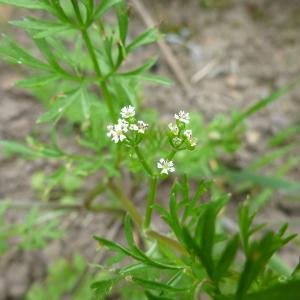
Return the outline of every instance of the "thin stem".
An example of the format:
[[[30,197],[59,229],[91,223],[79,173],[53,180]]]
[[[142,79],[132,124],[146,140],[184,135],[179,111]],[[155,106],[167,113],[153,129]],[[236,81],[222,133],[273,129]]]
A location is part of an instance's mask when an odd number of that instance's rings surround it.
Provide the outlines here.
[[[146,161],[143,155],[138,146],[135,146],[134,149],[136,153],[139,160],[147,173],[151,176],[153,176],[153,172],[152,170]]]
[[[128,199],[126,195],[110,180],[107,185],[110,190],[120,201],[123,206],[124,210],[129,213],[129,214],[135,223],[140,227],[142,227],[143,223],[143,222],[142,218],[140,214],[133,204],[130,199]]]
[[[169,161],[173,159],[177,151],[174,149],[173,149],[168,156],[168,159]]]
[[[97,75],[100,79],[102,76],[102,72],[99,65],[95,51],[88,32],[88,29],[84,26],[77,0],[72,0],[73,7],[79,23],[82,26],[80,32],[81,30],[82,37],[85,43],[90,57],[93,63],[94,68]],[[100,80],[99,83],[105,101],[108,107],[111,118],[114,122],[116,119],[116,115],[114,111],[113,102],[112,104],[110,93],[106,84],[104,81]]]
[[[147,229],[149,228],[151,222],[153,210],[153,208],[155,201],[157,188],[158,178],[155,176],[154,175],[151,179],[149,193],[148,192],[147,204],[146,213],[145,215],[144,228]]]
[[[90,191],[84,199],[83,204],[84,207],[88,209],[90,208],[92,203],[96,198],[99,195],[106,189],[106,184],[102,182],[100,182]]]

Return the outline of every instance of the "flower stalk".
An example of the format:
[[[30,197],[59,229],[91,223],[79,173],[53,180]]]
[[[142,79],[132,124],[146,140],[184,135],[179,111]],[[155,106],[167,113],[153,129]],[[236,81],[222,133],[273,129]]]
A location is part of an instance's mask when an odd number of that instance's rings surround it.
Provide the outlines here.
[[[144,227],[146,229],[148,229],[151,223],[152,216],[153,212],[153,208],[155,203],[158,180],[157,176],[153,176],[151,179],[150,183],[150,187],[147,200],[147,204],[145,216]]]
[[[92,43],[88,32],[88,27],[89,25],[84,24],[81,14],[79,6],[77,0],[71,0],[77,19],[80,25],[80,28],[81,34],[87,48],[88,52],[93,64],[95,72],[99,78],[99,84],[101,90],[103,95],[104,101],[106,102],[110,115],[111,119],[114,121],[116,120],[116,116],[111,98],[108,88],[105,82],[106,81],[100,80],[103,76],[100,66],[98,62],[96,54]]]

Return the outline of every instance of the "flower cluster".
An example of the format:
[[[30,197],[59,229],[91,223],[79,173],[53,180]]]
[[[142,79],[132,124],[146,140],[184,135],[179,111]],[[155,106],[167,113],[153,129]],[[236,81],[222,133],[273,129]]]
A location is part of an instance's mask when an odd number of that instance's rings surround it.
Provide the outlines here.
[[[179,151],[179,150],[190,149],[188,150],[193,150],[197,144],[197,140],[193,137],[192,130],[190,129],[186,129],[186,125],[190,123],[190,118],[189,113],[185,113],[184,111],[180,111],[179,113],[174,115],[176,122],[175,124],[171,123],[169,125],[170,132],[169,136],[169,140],[172,147]]]
[[[137,141],[136,136],[132,137],[132,135],[140,135],[144,134],[147,129],[149,125],[144,122],[140,120],[136,122],[135,115],[135,108],[130,105],[122,108],[120,114],[122,118],[119,119],[117,124],[109,125],[107,127],[108,131],[107,136],[111,138],[113,142],[117,143],[122,142],[126,140],[130,142]]]
[[[186,128],[190,121],[189,113],[185,113],[184,111],[179,111],[179,113],[174,115],[175,120],[175,124],[171,123],[169,125],[169,141],[173,149],[167,159],[161,158],[157,163],[157,167],[160,171],[160,175],[167,175],[170,173],[175,172],[174,162],[171,160],[178,151],[187,149],[192,150],[194,149],[197,143],[195,138],[193,137],[191,129]],[[135,147],[136,151],[138,151],[136,147],[142,139],[145,132],[148,128],[149,125],[143,121],[135,119],[136,112],[134,107],[129,105],[122,108],[120,114],[120,118],[116,124],[107,126],[108,131],[107,136],[110,137],[113,142],[117,143],[125,141],[129,145]],[[141,153],[137,152],[139,158],[144,165],[146,161],[141,157]],[[145,168],[149,171],[149,166]],[[151,170],[149,172],[151,175]]]

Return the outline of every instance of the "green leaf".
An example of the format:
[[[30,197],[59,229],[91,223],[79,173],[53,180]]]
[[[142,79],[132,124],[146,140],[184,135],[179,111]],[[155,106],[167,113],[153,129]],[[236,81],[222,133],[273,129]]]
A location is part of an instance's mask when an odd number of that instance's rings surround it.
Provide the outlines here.
[[[128,72],[122,73],[117,74],[116,76],[128,77],[131,76],[138,76],[150,69],[156,62],[157,60],[157,58],[150,58],[145,64],[138,68],[134,70]]]
[[[174,188],[173,187],[170,197],[169,205],[170,215],[170,225],[176,236],[178,240],[182,240],[182,230],[180,222],[178,216],[178,211],[176,195]]]
[[[112,250],[126,255],[135,259],[135,260],[143,262],[144,264],[156,267],[163,269],[182,269],[182,266],[170,265],[156,261],[153,260],[147,256],[139,249],[134,245],[131,237],[128,237],[130,241],[130,244],[132,244],[132,249],[128,249],[119,244],[100,237],[94,237],[94,239],[98,241],[102,245]],[[129,229],[128,227],[127,230]]]
[[[236,294],[237,299],[243,299],[252,284],[263,270],[265,266],[273,255],[282,247],[292,239],[296,235],[292,235],[285,238],[282,237],[280,231],[277,235],[272,232],[268,232],[259,240],[252,243],[247,254],[247,258],[245,263],[244,268],[240,277]]]
[[[80,90],[80,96],[79,94],[81,106],[84,118],[87,120],[90,119],[91,113],[91,104],[90,95],[88,93],[87,89],[84,87],[83,86]]]
[[[252,233],[253,233],[252,228],[252,224],[254,219],[256,215],[256,213],[251,213],[250,210],[249,205],[245,204],[242,204],[238,209],[238,220],[240,232],[241,239],[245,254],[247,256],[249,249],[249,240]]]
[[[296,80],[287,86],[280,89],[275,92],[269,96],[263,99],[251,106],[242,113],[237,116],[237,118],[235,118],[230,126],[233,128],[235,127],[246,119],[250,116],[268,105],[273,102],[277,100],[284,95],[289,92],[296,87],[299,83],[300,79],[296,79]]]
[[[53,106],[50,109],[50,110],[38,118],[37,122],[39,123],[43,123],[53,121],[57,122],[63,115],[69,106],[77,100],[80,92],[80,90],[77,90],[57,99]]]
[[[34,57],[30,54],[24,49],[19,46],[12,40],[7,37],[6,37],[1,41],[0,50],[0,55],[5,59],[12,63],[17,64],[23,64],[31,67],[35,69],[49,70],[50,69],[48,65],[38,59]]]
[[[97,297],[97,299],[103,299],[107,297],[110,292],[114,283],[114,281],[112,280],[101,280],[103,281],[98,281],[91,284],[91,288],[94,292]]]
[[[100,243],[100,245],[104,246],[114,251],[116,251],[120,253],[122,253],[137,260],[138,260],[142,259],[137,255],[136,255],[126,248],[117,243],[110,241],[106,239],[100,237],[94,236],[94,239]]]
[[[218,280],[225,276],[229,268],[233,261],[238,249],[239,243],[239,236],[235,235],[232,239],[228,241],[226,246],[223,251],[216,267],[216,275]]]
[[[123,45],[125,45],[127,36],[128,28],[128,22],[129,20],[128,15],[128,11],[126,6],[124,5],[119,5],[117,8],[118,27],[119,31],[119,36],[121,41]]]
[[[163,296],[156,296],[151,293],[147,291],[145,293],[148,299],[149,300],[174,300],[171,298],[167,298]]]
[[[185,292],[191,288],[190,286],[185,288],[177,288],[164,284],[160,282],[146,280],[141,278],[133,277],[132,276],[132,281],[136,283],[146,289],[150,289],[154,290],[172,292]]]
[[[33,157],[40,157],[41,155],[38,151],[31,149],[28,147],[22,144],[16,142],[3,140],[1,141],[0,142],[0,146],[2,146],[6,151],[10,153]]]
[[[53,53],[51,48],[49,44],[45,38],[40,38],[38,39],[34,38],[33,40],[39,49],[40,51],[49,63],[53,69],[59,73],[64,74],[66,74],[66,72],[60,67],[54,54]]]
[[[48,157],[59,157],[63,156],[63,154],[60,150],[50,148],[44,145],[40,144],[35,148],[34,146],[31,148],[19,143],[11,141],[0,141],[0,146],[4,146],[2,147],[9,153],[22,155],[33,158]]]
[[[134,249],[136,247],[133,236],[133,230],[130,218],[128,214],[127,214],[125,218],[124,227],[125,232],[127,241],[130,249]]]
[[[94,19],[100,18],[101,17],[109,10],[116,5],[123,2],[123,0],[101,0],[100,4],[96,7],[94,14]]]
[[[268,187],[276,189],[281,189],[292,192],[295,191],[299,191],[300,189],[300,183],[288,180],[280,177],[272,176],[266,176],[258,174],[254,172],[248,171],[238,171],[234,172],[232,171],[228,171],[228,175],[230,176],[230,181],[237,183],[238,182],[250,182],[251,184],[260,185],[258,186]]]
[[[282,144],[296,135],[300,133],[300,125],[298,124],[286,128],[281,131],[278,133],[268,141],[269,146],[274,147]]]
[[[199,217],[196,232],[196,237],[200,239],[201,258],[207,270],[208,274],[212,277],[215,275],[214,269],[214,265],[212,255],[215,238],[216,219],[219,212],[224,206],[228,201],[228,195],[224,195],[220,200],[214,201],[204,205],[206,205],[203,215]]]
[[[298,300],[300,293],[300,280],[296,280],[298,281],[294,281],[288,282],[284,284],[278,284],[270,288],[247,295],[242,299],[245,300]]]
[[[32,32],[33,38],[43,38],[54,35],[58,33],[62,33],[69,30],[73,29],[70,25],[61,23],[59,23],[47,20],[43,20],[29,17],[21,21],[10,21],[10,24],[26,29]]]
[[[171,80],[167,78],[157,75],[148,74],[144,74],[140,76],[140,80],[141,80],[147,81],[155,83],[169,86],[174,84],[175,83]]]
[[[56,74],[48,74],[46,75],[41,75],[27,79],[19,81],[16,84],[17,87],[27,88],[38,87],[44,86],[55,81],[59,80],[60,77]]]
[[[19,7],[30,9],[37,9],[48,10],[50,7],[44,3],[41,3],[41,1],[35,0],[0,0],[0,4],[6,4]]]
[[[160,34],[157,28],[150,28],[144,32],[136,38],[126,47],[126,49],[128,53],[139,47],[144,45],[149,44],[157,40],[160,36]]]

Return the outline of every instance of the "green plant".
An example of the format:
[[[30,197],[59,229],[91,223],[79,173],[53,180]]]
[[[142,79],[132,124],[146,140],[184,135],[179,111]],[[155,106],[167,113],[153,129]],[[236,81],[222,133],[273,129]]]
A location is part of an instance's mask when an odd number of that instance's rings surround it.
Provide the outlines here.
[[[128,9],[124,0],[70,0],[66,1],[50,0],[0,0],[0,2],[37,11],[30,17],[10,23],[26,30],[39,54],[29,50],[7,37],[3,38],[0,45],[0,55],[9,62],[30,67],[30,77],[17,83],[18,87],[30,89],[35,96],[43,101],[46,111],[36,122],[46,124],[46,132],[41,135],[34,133],[26,139],[26,145],[13,141],[1,141],[2,148],[10,155],[18,154],[30,159],[44,159],[57,162],[51,173],[36,173],[31,180],[45,206],[63,209],[85,209],[96,213],[105,212],[126,213],[125,228],[128,248],[101,237],[95,237],[100,244],[118,253],[116,257],[111,258],[101,273],[105,279],[95,281],[91,286],[99,300],[109,294],[112,286],[123,286],[123,279],[137,288],[134,292],[125,288],[115,291],[133,299],[196,299],[203,291],[214,299],[265,299],[265,293],[278,294],[274,299],[282,298],[282,290],[288,288],[292,293],[289,299],[298,293],[296,268],[294,273],[274,256],[294,235],[285,236],[286,226],[277,232],[263,231],[254,240],[253,235],[261,226],[253,226],[254,215],[246,205],[239,210],[239,226],[235,233],[225,231],[223,213],[229,198],[224,195],[225,185],[234,181],[236,177],[244,179],[242,183],[247,187],[255,185],[253,172],[266,164],[271,159],[267,157],[253,164],[249,169],[237,172],[227,167],[222,160],[223,152],[234,153],[241,145],[241,137],[245,129],[243,122],[254,113],[276,100],[293,88],[297,81],[254,104],[244,111],[235,113],[230,116],[217,116],[207,125],[197,116],[181,111],[174,115],[175,120],[167,126],[157,122],[157,112],[143,109],[140,84],[145,81],[170,85],[170,80],[149,73],[156,60],[151,58],[141,66],[128,71],[127,59],[140,47],[156,41],[160,36],[156,28],[148,29],[130,41],[128,34]],[[45,246],[49,240],[60,237],[57,220],[43,226],[40,221],[44,215],[33,208],[24,225],[13,231],[0,231],[5,243],[16,234],[22,237],[20,247],[27,248]],[[137,207],[123,190],[123,176],[132,178],[132,183],[139,188],[149,184],[147,196],[142,206]],[[44,299],[50,292],[53,299],[60,297],[65,290],[65,286],[56,287],[49,279],[49,291],[34,287],[29,293],[29,299]],[[180,180],[176,178],[170,193],[168,209],[156,202],[161,184],[170,182],[169,174],[175,172]],[[158,213],[169,227],[164,234],[155,229],[153,222],[153,213]],[[100,178],[91,190],[87,190],[86,183],[95,173]],[[201,178],[221,178],[214,184],[203,179],[192,194],[192,185]],[[283,181],[280,177],[281,187],[299,190],[299,184]],[[107,195],[108,202],[100,204],[95,201],[100,194]],[[134,264],[124,266],[121,260],[126,256],[133,259]],[[270,185],[275,183],[262,175],[260,181]],[[133,231],[141,238],[141,244],[137,244]],[[52,277],[61,279],[59,274],[50,272]],[[198,202],[201,197],[205,197],[211,201]],[[284,274],[286,283],[280,283]]]
[[[168,209],[156,204],[156,209],[169,228],[166,235],[161,235],[150,229],[139,233],[145,236],[146,245],[140,248],[134,237],[132,223],[128,216],[125,220],[125,228],[127,247],[100,237],[94,237],[100,245],[120,254],[119,259],[115,263],[126,257],[130,257],[134,262],[122,266],[118,265],[112,269],[110,264],[105,270],[111,270],[111,278],[96,282],[92,286],[100,299],[109,293],[110,289],[101,289],[100,286],[112,286],[118,284],[122,281],[141,289],[140,299],[200,299],[200,295],[207,294],[213,299],[283,299],[296,299],[300,289],[299,280],[293,271],[289,270],[284,275],[271,257],[296,236],[286,235],[287,225],[283,225],[276,233],[265,228],[266,224],[255,224],[254,219],[256,213],[251,212],[247,204],[241,205],[238,211],[238,225],[232,232],[232,227],[226,227],[225,208],[230,196],[226,195],[205,202],[205,194],[210,191],[210,184],[204,181],[200,182],[194,194],[191,194],[186,178],[183,182],[176,181],[171,189]]]

